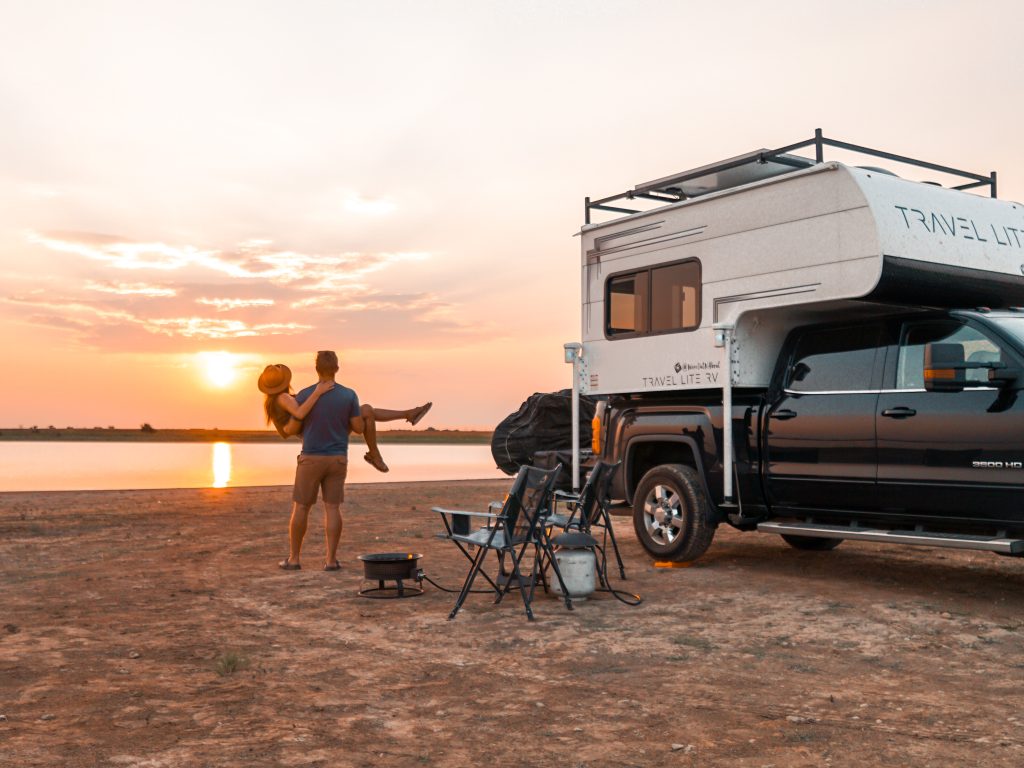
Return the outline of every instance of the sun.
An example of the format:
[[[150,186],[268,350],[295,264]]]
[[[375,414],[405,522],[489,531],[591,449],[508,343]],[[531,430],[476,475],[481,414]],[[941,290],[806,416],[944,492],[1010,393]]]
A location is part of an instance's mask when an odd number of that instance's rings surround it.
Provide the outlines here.
[[[230,353],[222,352],[203,352],[198,354],[199,361],[208,382],[213,386],[219,388],[225,388],[231,385],[237,377],[239,360],[237,356]]]

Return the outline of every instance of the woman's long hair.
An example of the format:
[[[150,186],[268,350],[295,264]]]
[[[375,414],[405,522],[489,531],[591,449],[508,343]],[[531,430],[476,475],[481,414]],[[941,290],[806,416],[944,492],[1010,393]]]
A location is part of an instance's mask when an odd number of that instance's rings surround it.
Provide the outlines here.
[[[265,396],[264,407],[266,422],[269,426],[274,420],[274,415],[284,410],[278,405],[277,401],[278,395],[286,393],[291,394],[291,387],[289,387],[283,392],[276,393],[271,395],[269,394]]]

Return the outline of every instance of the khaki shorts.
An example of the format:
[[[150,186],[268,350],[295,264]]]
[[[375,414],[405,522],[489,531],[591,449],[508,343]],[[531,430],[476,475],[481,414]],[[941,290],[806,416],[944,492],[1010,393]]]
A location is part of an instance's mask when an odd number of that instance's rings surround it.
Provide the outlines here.
[[[328,456],[320,455],[298,454],[293,495],[293,501],[301,505],[310,506],[316,503],[321,486],[324,504],[340,504],[344,499],[344,485],[347,473],[347,457],[338,455]]]

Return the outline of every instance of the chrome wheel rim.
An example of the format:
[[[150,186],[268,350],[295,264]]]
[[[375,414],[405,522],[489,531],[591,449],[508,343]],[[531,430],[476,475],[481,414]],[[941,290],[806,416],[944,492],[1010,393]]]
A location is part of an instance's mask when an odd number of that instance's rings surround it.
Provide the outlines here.
[[[643,515],[645,531],[654,543],[661,545],[668,545],[673,543],[682,535],[684,523],[683,515],[684,511],[682,498],[672,487],[658,484],[650,491],[644,501]]]

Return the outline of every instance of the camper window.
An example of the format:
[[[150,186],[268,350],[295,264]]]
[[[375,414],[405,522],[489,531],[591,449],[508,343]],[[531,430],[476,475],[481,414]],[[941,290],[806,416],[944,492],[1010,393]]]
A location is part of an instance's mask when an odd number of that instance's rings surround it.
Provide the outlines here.
[[[691,330],[700,325],[700,295],[701,277],[700,262],[692,260],[654,266],[638,271],[610,276],[606,284],[606,333],[609,338],[637,336]]]
[[[695,260],[652,269],[651,292],[651,332],[660,332],[691,329],[699,325],[697,298],[700,284],[700,266]]]
[[[648,272],[644,271],[611,278],[608,283],[608,315],[607,326],[609,335],[646,333],[648,329],[647,316]]]

